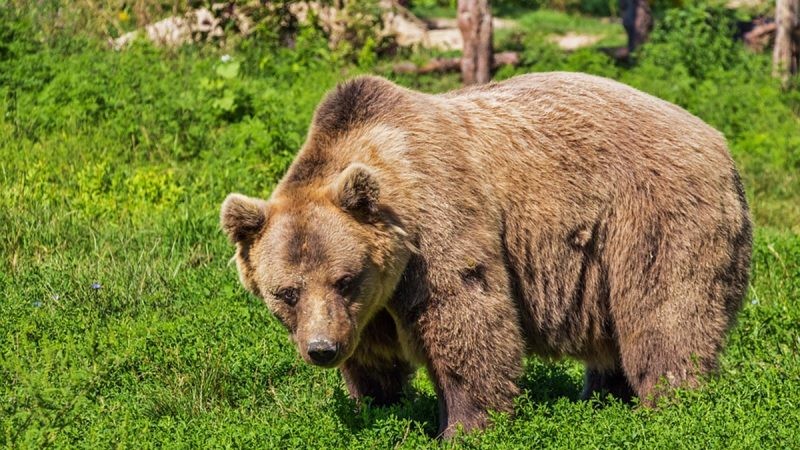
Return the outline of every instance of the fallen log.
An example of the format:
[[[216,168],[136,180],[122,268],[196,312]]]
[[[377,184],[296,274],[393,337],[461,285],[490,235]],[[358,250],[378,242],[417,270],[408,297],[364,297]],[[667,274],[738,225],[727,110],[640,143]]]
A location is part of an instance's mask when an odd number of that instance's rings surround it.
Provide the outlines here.
[[[439,73],[453,71],[460,71],[461,57],[455,57],[453,58],[435,58],[430,60],[421,66],[418,66],[412,62],[402,62],[394,65],[392,70],[396,73],[405,74],[418,74]],[[518,53],[514,52],[503,52],[494,54],[492,68],[495,70],[502,66],[509,65],[516,66],[521,62]]]
[[[761,23],[754,23],[752,29],[742,34],[743,41],[749,49],[757,52],[764,51],[773,39],[777,29],[777,24],[773,22],[762,21]]]

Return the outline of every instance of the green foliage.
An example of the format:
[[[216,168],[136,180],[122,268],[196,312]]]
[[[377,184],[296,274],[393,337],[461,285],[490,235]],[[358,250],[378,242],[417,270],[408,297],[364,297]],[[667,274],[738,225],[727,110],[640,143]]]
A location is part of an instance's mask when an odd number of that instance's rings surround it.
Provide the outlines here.
[[[50,12],[15,9],[0,1],[0,182],[0,445],[11,447],[94,447],[421,448],[461,446],[471,448],[676,448],[797,448],[800,444],[800,190],[800,90],[783,91],[769,76],[768,57],[749,54],[717,33],[728,31],[729,17],[701,7],[669,12],[632,67],[617,66],[603,53],[589,48],[565,55],[542,35],[526,32],[508,39],[522,55],[523,67],[503,69],[498,78],[529,71],[580,70],[615,78],[684,106],[725,133],[743,176],[757,225],[752,282],[737,326],[732,332],[718,373],[700,391],[680,392],[676,403],[651,411],[604,400],[576,401],[582,381],[581,366],[571,361],[552,363],[528,359],[514,418],[498,415],[491,429],[444,444],[431,438],[437,427],[437,404],[431,381],[420,371],[404,403],[390,408],[356,408],[337,373],[310,368],[297,357],[282,328],[265,307],[244,292],[229,261],[232,251],[218,227],[218,206],[232,190],[266,197],[302,143],[315,105],[335,83],[377,63],[370,39],[357,52],[358,68],[327,45],[326,37],[315,28],[298,28],[293,50],[266,40],[245,40],[226,50],[191,46],[168,52],[140,42],[119,53],[83,35],[47,40],[36,18]],[[403,84],[434,92],[458,86],[457,75],[397,78]],[[598,26],[576,22],[559,28]]]
[[[769,56],[749,54],[740,44],[732,39],[734,18],[731,12],[698,6],[677,10],[671,10],[657,26],[652,39],[640,52],[638,66],[620,76],[623,81],[680,105],[707,121],[725,134],[754,198],[753,208],[757,223],[800,231],[800,158],[800,121],[797,114],[797,91],[785,92],[771,75]]]
[[[693,78],[705,78],[715,71],[728,71],[745,63],[746,59],[740,45],[734,39],[736,25],[733,14],[728,10],[720,8],[708,8],[704,6],[694,6],[686,8],[670,10],[658,24],[651,36],[649,44],[644,48],[645,56],[653,65],[685,71]]]
[[[562,35],[569,33],[573,33],[600,36],[599,46],[605,46],[625,45],[626,39],[624,29],[619,24],[600,21],[589,17],[550,10],[539,10],[537,11],[525,11],[516,17],[519,27],[529,33],[553,34]],[[499,34],[503,30],[498,30]]]

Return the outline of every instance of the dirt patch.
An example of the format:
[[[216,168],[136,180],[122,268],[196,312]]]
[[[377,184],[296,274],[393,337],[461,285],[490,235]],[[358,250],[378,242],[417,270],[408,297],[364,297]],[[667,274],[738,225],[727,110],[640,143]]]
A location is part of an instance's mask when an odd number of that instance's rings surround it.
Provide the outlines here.
[[[561,35],[552,35],[548,37],[548,41],[557,44],[562,50],[573,51],[582,48],[591,46],[600,41],[604,37],[601,35],[594,35],[580,34],[572,32],[568,32],[567,34]]]

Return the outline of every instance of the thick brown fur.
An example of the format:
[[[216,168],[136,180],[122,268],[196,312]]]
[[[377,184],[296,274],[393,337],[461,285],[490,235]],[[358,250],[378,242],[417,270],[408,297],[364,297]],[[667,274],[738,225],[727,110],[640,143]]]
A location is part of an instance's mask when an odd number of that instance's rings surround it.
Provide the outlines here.
[[[305,145],[267,203],[232,194],[222,207],[222,225],[238,248],[236,261],[243,284],[263,299],[287,327],[306,361],[310,340],[334,343],[338,359],[324,366],[340,368],[353,397],[370,396],[381,404],[396,401],[415,366],[428,369],[440,399],[440,432],[450,436],[459,424],[468,429],[485,426],[488,410],[511,412],[524,355],[570,356],[586,362],[585,397],[599,391],[651,403],[663,388],[697,385],[699,377],[714,370],[726,336],[739,309],[747,285],[751,247],[751,224],[742,186],[722,135],[678,107],[611,80],[575,73],[543,73],[439,95],[418,94],[376,77],[357,78],[335,89],[318,108]]]

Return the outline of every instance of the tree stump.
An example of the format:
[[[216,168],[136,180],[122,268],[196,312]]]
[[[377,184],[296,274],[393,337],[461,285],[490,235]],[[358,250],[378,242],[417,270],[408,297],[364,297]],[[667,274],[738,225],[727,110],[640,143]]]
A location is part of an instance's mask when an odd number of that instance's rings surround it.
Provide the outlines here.
[[[775,21],[777,25],[773,55],[773,72],[774,76],[781,78],[785,83],[791,74],[796,74],[798,70],[800,54],[800,0],[777,0]]]
[[[488,0],[458,0],[457,13],[458,26],[463,37],[463,47],[461,63],[462,80],[465,85],[488,83],[491,79],[491,70],[493,62],[492,35],[492,18]]]
[[[619,4],[622,15],[622,21],[628,37],[627,55],[629,55],[646,41],[653,27],[653,20],[651,11],[647,0],[620,0]]]

